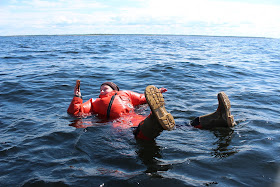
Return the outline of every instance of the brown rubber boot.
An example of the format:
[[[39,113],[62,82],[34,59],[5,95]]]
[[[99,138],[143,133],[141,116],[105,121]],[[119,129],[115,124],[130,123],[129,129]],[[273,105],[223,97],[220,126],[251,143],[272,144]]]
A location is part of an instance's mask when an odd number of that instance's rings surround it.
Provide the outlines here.
[[[136,137],[140,139],[152,140],[156,138],[156,137],[160,135],[160,133],[164,130],[160,124],[155,116],[151,113],[146,119],[139,124],[138,129],[139,127],[139,132],[137,132],[142,134],[137,134],[137,136]]]
[[[216,112],[209,114],[201,116],[199,118],[200,125],[205,129],[210,129],[216,127],[232,127],[236,124],[232,115],[231,114],[230,110],[231,106],[228,96],[223,92],[221,92],[217,94],[219,104],[217,109]]]
[[[175,124],[175,123],[174,119],[172,115],[166,111],[164,104],[164,99],[162,94],[158,88],[152,85],[150,85],[146,87],[145,91],[145,95],[147,102],[148,103],[153,114],[157,120],[164,130],[171,130],[174,128]]]

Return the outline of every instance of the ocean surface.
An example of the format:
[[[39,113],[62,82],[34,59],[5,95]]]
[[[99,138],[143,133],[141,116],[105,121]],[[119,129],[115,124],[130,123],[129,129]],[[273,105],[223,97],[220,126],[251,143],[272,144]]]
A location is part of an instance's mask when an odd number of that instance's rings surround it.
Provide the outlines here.
[[[276,186],[280,184],[280,119],[279,115],[280,101],[280,40],[268,38],[249,38],[227,37],[134,35],[79,35],[75,36],[24,36],[0,37],[0,127],[0,186],[154,186]],[[167,109],[174,117],[176,122],[176,129],[172,131],[165,131],[153,142],[135,141],[131,128],[114,128],[111,122],[102,122],[95,116],[76,118],[67,114],[67,109],[72,99],[76,79],[81,79],[81,90],[84,100],[98,97],[101,83],[112,80],[123,90],[131,90],[142,94],[149,84],[169,89],[164,95]],[[238,125],[230,129],[203,130],[190,127],[189,122],[198,116],[214,112],[218,106],[217,93],[223,90],[229,97],[232,106],[231,111]],[[149,111],[148,104],[136,108],[139,114],[147,115]]]

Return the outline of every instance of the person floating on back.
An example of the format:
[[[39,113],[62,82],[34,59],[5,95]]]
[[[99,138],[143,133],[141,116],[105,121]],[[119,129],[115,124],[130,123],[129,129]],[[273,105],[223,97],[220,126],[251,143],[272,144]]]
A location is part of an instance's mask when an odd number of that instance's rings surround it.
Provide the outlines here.
[[[171,130],[175,127],[175,123],[174,119],[172,115],[166,111],[164,103],[164,99],[162,93],[168,90],[164,88],[159,89],[151,85],[146,88],[144,94],[140,94],[135,92],[129,91],[121,91],[117,85],[112,82],[106,82],[101,85],[99,98],[95,99],[91,99],[83,103],[83,102],[80,90],[80,84],[77,80],[76,86],[74,90],[74,97],[68,108],[67,113],[77,116],[81,116],[92,113],[97,115],[100,118],[109,120],[113,120],[121,117],[131,119],[131,115],[133,118],[130,123],[124,124],[130,127],[137,127],[134,134],[137,139],[152,140],[156,138],[163,130]],[[135,106],[136,106],[147,103],[150,106],[151,112],[148,117],[142,116],[137,115],[134,110]]]
[[[158,88],[152,85],[146,87],[144,94],[140,94],[135,92],[126,90],[124,91],[120,90],[118,86],[112,82],[105,82],[101,85],[99,98],[94,99],[92,98],[84,103],[83,102],[80,90],[80,81],[77,81],[74,91],[74,97],[68,108],[67,112],[75,116],[82,116],[90,114],[96,114],[100,119],[114,120],[122,117],[130,120],[130,123],[122,124],[122,127],[136,127],[133,133],[137,139],[146,140],[154,140],[164,130],[172,130],[175,126],[175,121],[173,116],[166,110],[164,100],[162,93],[166,92],[167,88]],[[213,113],[198,117],[190,123],[193,127],[204,129],[209,129],[217,127],[233,127],[235,124],[233,117],[230,112],[230,102],[227,96],[224,92],[219,92],[218,97],[219,105],[217,110]],[[152,112],[147,117],[136,114],[134,108],[137,106],[147,102]]]

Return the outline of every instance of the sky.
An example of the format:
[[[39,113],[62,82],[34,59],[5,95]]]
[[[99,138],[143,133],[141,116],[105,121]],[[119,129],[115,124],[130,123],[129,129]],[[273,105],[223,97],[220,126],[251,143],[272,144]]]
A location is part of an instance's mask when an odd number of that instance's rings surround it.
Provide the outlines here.
[[[23,35],[53,35],[76,34],[161,34],[184,35],[236,36],[280,38],[280,0],[0,0],[0,36]]]

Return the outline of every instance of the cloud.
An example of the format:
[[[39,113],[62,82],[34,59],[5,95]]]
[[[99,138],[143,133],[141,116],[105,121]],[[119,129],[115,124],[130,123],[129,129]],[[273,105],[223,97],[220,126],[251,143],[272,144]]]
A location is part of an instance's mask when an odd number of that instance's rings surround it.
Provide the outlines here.
[[[211,35],[259,36],[276,37],[280,37],[278,33],[280,26],[278,22],[280,19],[280,5],[275,5],[240,2],[236,2],[225,0],[195,0],[197,1],[181,0],[164,1],[160,0],[125,0],[121,1],[111,0],[104,1],[80,0],[32,0],[26,1],[14,0],[7,4],[0,4],[1,8],[0,19],[0,35],[27,34],[71,34],[78,33],[82,34],[93,33],[102,33],[155,34],[188,34]]]
[[[51,9],[52,11],[57,10],[64,10],[71,11],[76,10],[95,9],[106,8],[107,6],[102,3],[90,0],[58,0],[54,1],[40,0],[32,0],[26,1],[28,0],[24,1],[20,1],[22,5],[26,5],[26,6],[34,9],[38,9],[41,11],[48,11]]]

